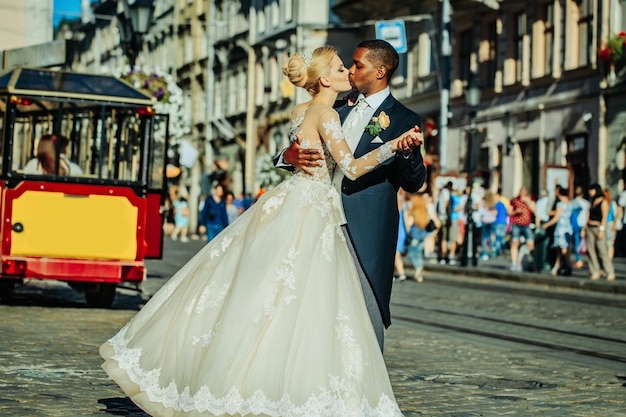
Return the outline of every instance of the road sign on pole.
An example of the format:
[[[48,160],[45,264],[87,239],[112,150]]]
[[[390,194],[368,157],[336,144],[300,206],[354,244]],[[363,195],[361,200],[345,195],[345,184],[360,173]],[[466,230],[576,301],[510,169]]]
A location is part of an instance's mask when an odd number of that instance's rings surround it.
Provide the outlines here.
[[[398,53],[405,53],[408,51],[405,24],[404,20],[388,20],[386,21],[379,21],[375,23],[376,37],[388,42],[395,48]]]

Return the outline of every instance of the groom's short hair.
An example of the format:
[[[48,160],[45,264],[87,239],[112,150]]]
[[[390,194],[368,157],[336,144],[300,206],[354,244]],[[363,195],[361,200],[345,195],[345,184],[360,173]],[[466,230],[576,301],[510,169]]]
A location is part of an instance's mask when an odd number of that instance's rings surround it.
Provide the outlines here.
[[[398,54],[394,47],[386,41],[378,39],[373,39],[364,41],[358,44],[356,48],[363,48],[368,50],[367,58],[377,65],[385,66],[387,70],[386,77],[389,81],[398,66],[399,58]]]

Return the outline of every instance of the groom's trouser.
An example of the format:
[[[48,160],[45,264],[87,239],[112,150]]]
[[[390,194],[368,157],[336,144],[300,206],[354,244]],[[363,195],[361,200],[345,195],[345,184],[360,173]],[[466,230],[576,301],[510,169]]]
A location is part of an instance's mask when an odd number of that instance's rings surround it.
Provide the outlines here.
[[[342,227],[347,245],[356,265],[363,292],[368,313],[372,322],[374,329],[381,351],[383,351],[385,326],[382,319],[382,315],[370,283],[365,274],[357,256],[351,240],[347,231],[346,225],[343,225]]]

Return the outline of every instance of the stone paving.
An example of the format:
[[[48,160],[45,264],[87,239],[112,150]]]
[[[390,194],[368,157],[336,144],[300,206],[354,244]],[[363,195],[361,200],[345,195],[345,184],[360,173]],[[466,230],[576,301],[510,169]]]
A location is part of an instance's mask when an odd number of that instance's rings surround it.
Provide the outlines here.
[[[611,417],[626,416],[626,370],[594,367],[584,363],[572,362],[569,357],[548,354],[541,348],[522,348],[511,343],[490,341],[445,330],[436,330],[396,320],[387,333],[385,356],[398,401],[406,416],[445,416],[449,417],[500,416],[536,416]],[[100,368],[101,361],[97,351],[99,345],[112,335],[132,317],[145,300],[145,296],[120,289],[113,310],[86,309],[82,296],[66,288],[64,284],[48,284],[48,288],[38,289],[35,285],[28,295],[32,298],[14,305],[0,305],[0,417],[53,417],[122,416],[145,417],[108,378]],[[183,247],[183,243],[166,242],[166,260],[155,263],[151,270],[156,272],[148,286],[154,292],[174,269],[202,245],[198,242]],[[394,289],[394,297],[417,302],[419,293],[425,293],[430,283],[406,282]],[[626,308],[614,310],[619,313],[613,320],[626,320]],[[526,285],[517,281],[507,285]]]
[[[593,360],[587,360],[572,353],[555,353],[543,348],[484,338],[442,329],[427,328],[396,320],[387,332],[385,356],[398,401],[406,417],[413,416],[544,416],[617,417],[626,415],[626,366],[613,363],[601,364]],[[406,282],[394,287],[392,316],[395,302],[405,303],[411,299],[418,303],[428,300],[437,304],[437,297],[446,295],[445,289],[439,294],[427,286],[431,282],[456,279],[426,274],[424,283]],[[617,317],[609,318],[603,316],[616,311],[625,313],[626,309],[609,307],[593,315],[594,306],[590,305],[567,311],[568,319],[559,321],[565,326],[593,327],[593,322],[603,319],[609,322],[604,329],[626,329],[626,320]],[[506,302],[492,302],[507,319],[512,312],[521,317],[538,319],[550,313],[548,305],[544,311],[527,306],[522,310],[512,305],[509,311],[505,310]],[[553,309],[561,311],[567,302],[553,302]],[[606,294],[607,299],[617,297],[626,306],[626,296]],[[512,282],[505,284],[512,289],[529,285]],[[447,306],[466,304],[466,300],[448,301]],[[626,333],[621,330],[621,339],[626,341]],[[459,276],[458,281],[469,279]]]

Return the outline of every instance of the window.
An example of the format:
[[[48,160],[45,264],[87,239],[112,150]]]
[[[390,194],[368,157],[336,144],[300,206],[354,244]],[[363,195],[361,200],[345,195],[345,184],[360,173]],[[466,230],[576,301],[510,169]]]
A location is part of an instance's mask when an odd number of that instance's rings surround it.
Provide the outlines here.
[[[419,77],[424,77],[436,71],[436,52],[432,46],[432,42],[428,33],[426,32],[419,33],[418,41],[415,42],[411,56],[412,58],[413,75],[417,75]]]
[[[193,39],[190,32],[190,27],[187,27],[185,31],[182,36],[182,40],[184,47],[184,54],[183,63],[185,64],[189,63],[193,61]]]
[[[292,21],[293,17],[293,3],[292,5],[293,0],[283,0],[282,5],[283,5],[282,10],[283,8],[284,18],[284,22],[288,23]]]
[[[515,15],[515,32],[514,37],[515,49],[515,53],[514,57],[515,61],[515,81],[519,83],[523,81],[524,65],[524,44],[527,28],[527,15],[525,12],[521,12]]]
[[[271,2],[270,9],[270,15],[272,29],[278,27],[281,21],[280,10],[278,2],[278,0],[274,0]]]
[[[256,106],[262,106],[264,103],[265,94],[266,76],[264,68],[262,63],[257,63],[256,70],[256,81],[255,102]]]
[[[486,76],[483,79],[485,88],[495,88],[495,83],[496,75],[498,68],[498,28],[497,21],[493,21],[488,23],[487,30],[487,46],[488,48],[486,60],[484,67]]]
[[[554,57],[554,7],[552,3],[546,3],[544,6],[543,18],[544,22],[544,62],[543,75],[549,75],[552,71],[552,65]]]
[[[228,77],[227,78],[226,70],[220,74],[219,90],[220,88],[220,100],[215,100],[215,108],[217,113],[216,116],[223,117],[227,114],[227,107],[228,99],[227,101],[228,93],[228,85],[227,81]]]
[[[470,77],[471,69],[471,58],[473,50],[472,46],[473,44],[473,33],[472,29],[461,31],[459,38],[459,79],[464,81],[468,81]]]
[[[272,56],[269,61],[270,67],[269,81],[270,89],[270,100],[275,103],[279,97],[279,85],[278,87],[280,77],[280,73],[278,64],[276,56]]]
[[[578,63],[580,67],[584,67],[590,64],[593,52],[592,50],[593,44],[593,0],[579,0],[579,8],[578,31],[579,40]]]
[[[59,100],[53,99],[36,99],[37,104],[36,108],[50,109],[48,114],[37,111],[33,113],[25,106],[6,124],[12,123],[12,147],[8,149],[9,155],[5,155],[12,163],[10,169],[15,173],[27,175],[52,175],[66,177],[138,182],[145,178],[157,187],[161,187],[159,176],[148,178],[143,176],[142,167],[154,162],[163,157],[163,148],[155,146],[152,156],[153,161],[144,160],[141,153],[147,149],[148,144],[143,141],[144,130],[150,128],[144,116],[138,115],[135,109],[116,108],[115,104],[87,103],[82,97]],[[158,116],[151,120],[156,124],[154,140],[162,139],[164,144],[165,119]],[[52,113],[60,131],[60,134],[52,134],[53,124]],[[73,104],[68,106],[68,101]]]
[[[240,69],[238,72],[238,85],[237,89],[238,93],[238,113],[245,113],[247,108],[247,71],[244,69]]]
[[[236,114],[237,110],[237,101],[236,97],[237,85],[237,79],[233,71],[227,71],[228,89],[228,93],[226,96],[228,103],[228,111],[227,115],[231,115]]]
[[[267,24],[266,9],[266,1],[261,1],[257,3],[256,15],[257,31],[258,35],[259,34],[265,33]]]

